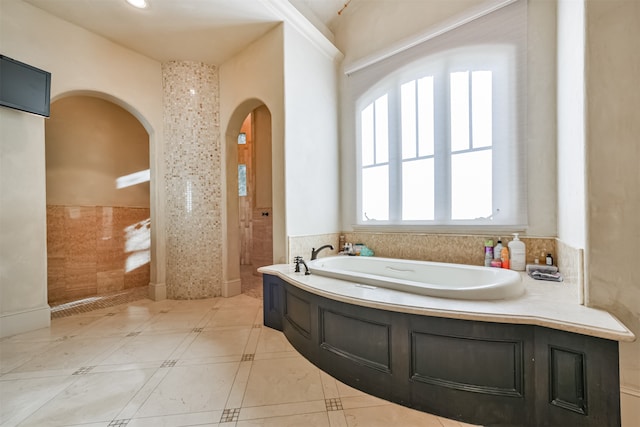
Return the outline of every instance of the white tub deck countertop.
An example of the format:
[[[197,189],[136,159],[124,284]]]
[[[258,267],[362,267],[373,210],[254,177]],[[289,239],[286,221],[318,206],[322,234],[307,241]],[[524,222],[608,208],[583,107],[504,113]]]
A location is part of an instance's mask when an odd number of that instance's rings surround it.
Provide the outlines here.
[[[325,277],[313,274],[295,273],[293,268],[289,263],[258,268],[259,272],[276,276],[299,288],[320,296],[343,302],[367,307],[399,312],[447,318],[503,323],[535,325],[617,341],[630,342],[635,340],[634,334],[614,316],[603,310],[587,307],[579,303],[579,292],[576,284],[535,280],[521,272],[526,292],[518,298],[502,300],[462,300],[432,297],[414,294]]]

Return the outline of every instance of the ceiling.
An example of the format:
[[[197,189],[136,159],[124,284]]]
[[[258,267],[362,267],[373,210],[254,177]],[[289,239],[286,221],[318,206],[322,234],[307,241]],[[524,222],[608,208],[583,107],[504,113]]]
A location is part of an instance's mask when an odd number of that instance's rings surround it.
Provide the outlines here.
[[[330,30],[338,17],[337,13],[348,0],[147,0],[150,6],[143,10],[135,9],[123,0],[23,0],[32,5],[137,52],[162,62],[173,60],[200,61],[214,65],[221,64],[284,20],[285,15],[299,12],[328,37],[332,37]]]

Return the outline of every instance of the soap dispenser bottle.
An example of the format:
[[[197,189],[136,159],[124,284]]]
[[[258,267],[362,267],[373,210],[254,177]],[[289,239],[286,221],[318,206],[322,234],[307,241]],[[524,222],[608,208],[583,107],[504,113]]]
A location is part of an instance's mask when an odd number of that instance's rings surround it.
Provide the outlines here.
[[[526,253],[525,244],[519,238],[519,233],[514,233],[514,239],[508,243],[508,247],[510,252],[510,269],[518,271],[524,271],[526,264]]]
[[[494,259],[500,259],[503,247],[501,237],[498,237],[497,242],[497,243],[494,248],[493,255],[494,253]]]

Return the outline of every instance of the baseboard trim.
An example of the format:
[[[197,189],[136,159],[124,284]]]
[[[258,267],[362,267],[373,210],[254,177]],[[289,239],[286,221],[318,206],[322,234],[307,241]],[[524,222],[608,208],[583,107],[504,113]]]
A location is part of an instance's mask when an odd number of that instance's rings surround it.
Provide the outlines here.
[[[638,398],[640,398],[640,390],[624,386],[621,386],[620,389],[621,394],[624,394],[632,396]]]
[[[6,337],[38,329],[49,327],[51,323],[51,310],[48,304],[46,306],[28,310],[0,315],[0,338]]]
[[[148,288],[148,297],[154,301],[159,301],[167,299],[166,284],[164,283],[149,283]]]
[[[232,297],[241,294],[241,279],[236,279],[232,280],[223,282],[222,291],[222,297]]]
[[[621,427],[637,427],[640,419],[640,390],[623,386],[620,388],[621,394],[620,393],[621,413]]]

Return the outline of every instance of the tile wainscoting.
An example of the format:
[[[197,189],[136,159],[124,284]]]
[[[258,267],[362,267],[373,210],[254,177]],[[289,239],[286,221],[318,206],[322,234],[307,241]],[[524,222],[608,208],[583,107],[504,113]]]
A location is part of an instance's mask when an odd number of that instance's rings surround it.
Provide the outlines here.
[[[49,303],[99,295],[119,290],[149,285],[150,279],[150,208],[91,206],[71,206],[49,205],[47,209],[47,233],[48,299]]]

